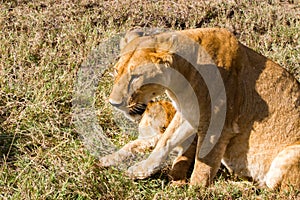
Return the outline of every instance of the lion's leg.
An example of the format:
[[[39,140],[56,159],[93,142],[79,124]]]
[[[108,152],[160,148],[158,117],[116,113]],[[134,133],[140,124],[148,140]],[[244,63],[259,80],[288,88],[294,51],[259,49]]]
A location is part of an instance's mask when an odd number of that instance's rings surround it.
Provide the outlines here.
[[[172,168],[169,174],[172,181],[172,184],[178,185],[185,184],[186,182],[188,172],[195,159],[195,156],[197,144],[197,136],[192,138],[194,140],[193,141],[189,146],[187,150],[181,155],[176,158],[173,163]]]
[[[153,102],[149,103],[145,112],[139,124],[139,135],[138,139],[130,142],[118,151],[112,154],[106,156],[100,159],[100,163],[99,166],[107,167],[111,166],[115,166],[125,160],[130,159],[134,159],[138,153],[143,155],[146,151],[155,146],[163,133],[161,129],[162,127],[166,127],[170,124],[167,116],[173,116],[175,112],[174,108],[173,108],[171,103],[162,101],[160,102]]]
[[[136,164],[128,169],[128,174],[131,178],[136,179],[142,179],[148,177],[159,170],[170,152],[172,150],[177,146],[182,143],[188,138],[195,133],[195,130],[185,119],[184,120],[179,112],[175,114],[173,119],[169,125],[154,149],[147,159],[143,161]]]
[[[279,187],[284,188],[289,187],[287,186],[291,185],[297,189],[300,189],[300,142],[299,142],[295,144],[287,147],[276,156],[274,160],[273,160],[269,170],[265,178],[266,185],[271,189],[275,189]]]
[[[193,172],[191,176],[191,179],[190,184],[193,185],[208,186],[213,180],[221,164],[221,161],[226,149],[229,139],[229,137],[224,137],[225,134],[222,135],[216,143],[212,149],[208,154],[203,157],[200,157],[200,150],[203,143],[199,137],[198,138],[197,145],[197,149],[195,158],[195,162]]]
[[[128,159],[134,159],[138,153],[143,154],[149,149],[154,147],[157,142],[161,136],[160,134],[157,135],[151,138],[143,139],[138,139],[130,142],[124,146],[119,150],[118,151],[108,155],[101,158],[100,158],[98,166],[103,167],[115,166]]]

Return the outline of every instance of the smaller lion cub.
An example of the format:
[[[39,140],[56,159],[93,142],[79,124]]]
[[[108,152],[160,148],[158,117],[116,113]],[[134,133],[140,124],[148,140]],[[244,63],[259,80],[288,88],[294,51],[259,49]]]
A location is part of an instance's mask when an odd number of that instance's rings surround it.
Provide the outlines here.
[[[157,102],[150,102],[147,106],[146,110],[143,114],[138,126],[139,134],[137,139],[128,143],[116,152],[113,153],[100,158],[98,166],[105,167],[116,166],[129,159],[132,160],[139,154],[144,154],[148,151],[153,149],[162,136],[165,130],[175,115],[176,111],[171,102],[165,101],[159,101]],[[189,148],[184,154],[180,155],[175,159],[170,175],[171,180],[176,184],[182,184],[186,183],[186,176],[191,165],[193,161],[196,148],[196,144],[194,141]]]

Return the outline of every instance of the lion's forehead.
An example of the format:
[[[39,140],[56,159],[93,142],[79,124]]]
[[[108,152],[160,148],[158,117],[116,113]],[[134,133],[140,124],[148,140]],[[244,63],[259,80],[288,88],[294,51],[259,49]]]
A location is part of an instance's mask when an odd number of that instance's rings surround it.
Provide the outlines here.
[[[127,75],[132,75],[130,74],[134,71],[137,71],[138,67],[140,67],[150,62],[151,62],[151,54],[152,50],[150,49],[139,49],[141,50],[136,50],[132,52],[122,55],[117,63],[114,68],[117,72],[117,75],[115,79],[115,82],[118,82],[122,76]]]

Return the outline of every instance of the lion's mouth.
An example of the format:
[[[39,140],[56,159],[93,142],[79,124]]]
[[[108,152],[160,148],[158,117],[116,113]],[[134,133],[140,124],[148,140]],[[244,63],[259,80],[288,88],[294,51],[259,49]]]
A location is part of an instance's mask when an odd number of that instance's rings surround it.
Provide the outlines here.
[[[137,104],[133,104],[129,106],[128,105],[129,111],[129,115],[142,115],[146,109],[147,105],[146,104],[136,103]]]

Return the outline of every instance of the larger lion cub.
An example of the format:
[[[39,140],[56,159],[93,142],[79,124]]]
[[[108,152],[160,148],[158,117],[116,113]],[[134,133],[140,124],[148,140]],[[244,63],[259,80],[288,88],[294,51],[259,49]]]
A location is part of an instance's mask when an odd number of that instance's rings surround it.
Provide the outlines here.
[[[290,184],[299,189],[300,181],[300,85],[285,69],[240,43],[231,33],[222,28],[188,30],[164,33],[149,36],[145,36],[140,32],[129,33],[121,43],[122,50],[120,58],[115,67],[118,71],[110,97],[110,103],[123,112],[128,117],[133,120],[140,118],[142,105],[147,105],[153,98],[166,92],[172,100],[177,112],[149,157],[145,160],[129,168],[128,173],[134,178],[146,178],[158,170],[172,149],[184,143],[194,134],[198,134],[198,141],[193,172],[191,178],[190,184],[209,185],[222,162],[231,171],[243,177],[250,177],[261,184],[273,188]],[[221,76],[222,84],[218,83],[217,73]],[[211,121],[222,122],[210,127]],[[195,94],[197,102],[193,99]],[[226,110],[225,116],[221,114]]]

